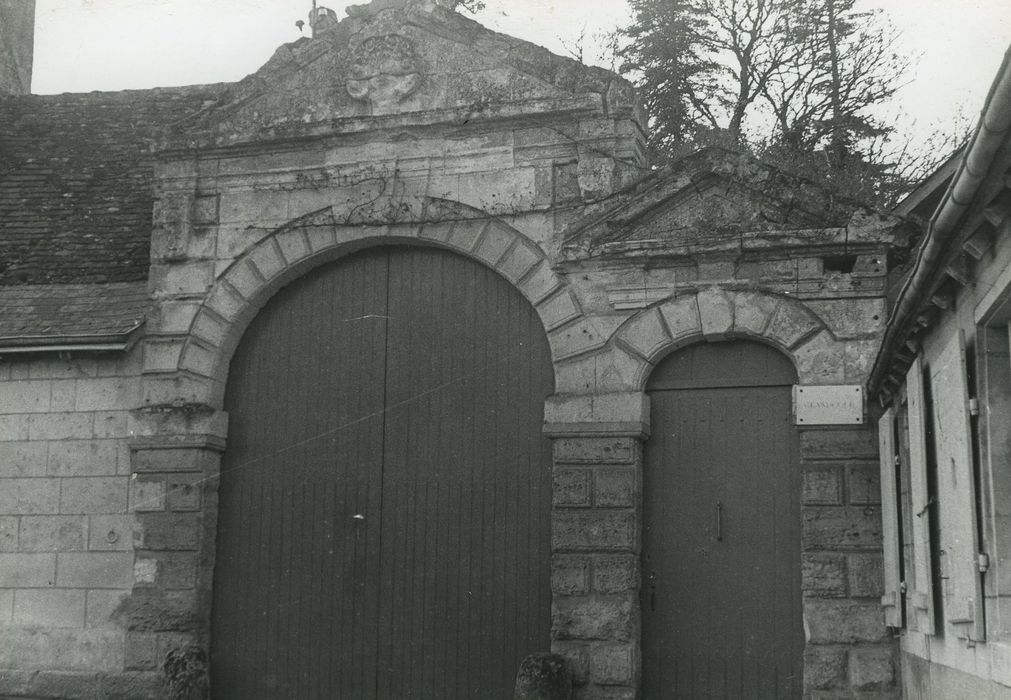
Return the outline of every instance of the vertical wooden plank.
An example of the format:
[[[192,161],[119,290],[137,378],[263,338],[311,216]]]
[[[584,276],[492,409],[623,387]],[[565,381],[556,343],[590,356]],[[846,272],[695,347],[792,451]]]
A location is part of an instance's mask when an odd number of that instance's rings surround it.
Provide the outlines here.
[[[935,622],[933,608],[933,581],[930,533],[932,513],[927,476],[926,413],[922,357],[916,357],[907,373],[906,380],[910,465],[910,479],[914,549],[914,578],[910,598],[916,614],[916,629],[924,634],[935,635]]]
[[[884,578],[884,592],[880,602],[884,608],[886,625],[897,628],[902,628],[902,614],[901,573],[899,543],[899,514],[897,488],[897,455],[895,439],[895,413],[893,408],[888,408],[878,421],[880,476]]]
[[[940,534],[940,545],[947,558],[947,578],[944,589],[945,615],[957,636],[979,641],[984,639],[982,583],[977,560],[979,550],[976,490],[970,419],[964,331],[960,330],[941,351],[930,371],[935,422],[934,441],[938,470],[937,482],[938,486],[939,516],[945,525]]]

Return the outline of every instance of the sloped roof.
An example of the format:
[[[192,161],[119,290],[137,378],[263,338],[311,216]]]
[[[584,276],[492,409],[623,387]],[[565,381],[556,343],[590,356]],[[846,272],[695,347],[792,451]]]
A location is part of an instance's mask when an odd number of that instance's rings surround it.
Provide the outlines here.
[[[41,345],[90,343],[95,344],[125,343],[129,336],[143,323],[149,302],[145,283],[109,283],[105,284],[85,284],[6,286],[0,287],[0,348],[21,348]]]
[[[197,110],[220,92],[220,85],[151,90],[0,98],[0,286],[19,285],[139,282],[147,278],[152,220],[152,141],[170,125]]]

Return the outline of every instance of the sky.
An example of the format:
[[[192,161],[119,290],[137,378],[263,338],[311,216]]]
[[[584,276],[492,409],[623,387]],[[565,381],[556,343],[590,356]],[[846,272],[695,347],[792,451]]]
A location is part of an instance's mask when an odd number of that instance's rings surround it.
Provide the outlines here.
[[[238,80],[262,66],[278,46],[301,36],[294,22],[307,17],[312,0],[37,0],[33,92],[44,94],[168,86]],[[924,140],[931,131],[947,127],[960,114],[974,122],[1011,39],[1011,0],[860,0],[864,8],[881,8],[901,31],[898,50],[914,57],[914,68],[907,73],[890,116],[915,138]],[[582,32],[590,39],[628,21],[629,11],[625,0],[486,0],[487,8],[475,18],[491,28],[544,46],[564,55]],[[318,0],[343,15],[346,2]],[[591,49],[586,57],[591,63],[596,57]]]

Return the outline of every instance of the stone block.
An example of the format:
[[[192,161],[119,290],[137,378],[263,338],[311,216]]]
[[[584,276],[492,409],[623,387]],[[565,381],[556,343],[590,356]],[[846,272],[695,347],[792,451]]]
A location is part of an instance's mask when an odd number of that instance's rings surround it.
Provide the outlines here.
[[[158,559],[149,557],[139,557],[135,559],[133,571],[135,585],[152,585],[156,583],[158,579]]]
[[[9,552],[18,550],[18,536],[20,524],[20,518],[16,516],[6,516],[0,516],[0,552]]]
[[[152,588],[136,588],[121,604],[115,616],[128,631],[157,632],[192,632],[202,629],[203,621],[200,609],[199,597],[196,591],[164,591]]]
[[[843,647],[808,645],[804,651],[804,682],[805,690],[823,690],[841,688],[845,688],[847,675],[847,650]]]
[[[849,650],[849,680],[852,688],[859,691],[884,690],[894,686],[896,677],[894,656],[891,647],[883,647],[875,648],[866,647]]]
[[[526,275],[518,286],[520,290],[529,301],[535,305],[539,303],[562,286],[562,282],[552,270],[547,261],[542,261],[533,272]]]
[[[556,468],[553,473],[552,502],[554,506],[563,507],[587,507],[591,505],[591,474],[589,470],[583,469]]]
[[[3,480],[0,490],[0,513],[11,515],[30,514],[52,514],[59,513],[59,480],[51,478],[9,478]]]
[[[846,559],[844,555],[819,555],[805,554],[802,559],[802,590],[805,596],[820,597],[844,597],[847,593],[847,578]]]
[[[594,471],[594,486],[593,493],[594,505],[601,507],[634,507],[637,501],[636,474],[636,469],[632,467],[622,468],[599,468]]]
[[[278,246],[283,256],[289,265],[301,260],[309,255],[311,251],[307,241],[304,236],[301,228],[287,230],[280,233],[275,237]]]
[[[557,595],[573,595],[586,593],[589,589],[590,561],[587,556],[581,556],[554,554],[551,561],[551,582],[552,592]]]
[[[75,551],[84,549],[87,520],[84,516],[25,515],[20,519],[19,550],[24,551]]]
[[[854,299],[812,300],[806,302],[807,306],[818,315],[837,338],[846,340],[853,339],[864,339],[876,336],[883,332],[887,315],[886,302],[884,298],[870,298],[866,299],[852,298]]]
[[[45,474],[48,457],[48,443],[19,441],[0,442],[0,478],[41,476]],[[27,423],[25,429],[25,437],[27,440]]]
[[[236,292],[226,285],[218,283],[207,297],[206,306],[227,322],[234,322],[246,308],[246,301]]]
[[[880,480],[880,468],[878,464],[854,464],[846,466],[846,475],[848,498],[850,504],[859,505],[876,505],[881,503]]]
[[[572,674],[572,681],[577,686],[587,684],[589,677],[589,646],[586,642],[572,641],[556,641],[552,642],[551,647],[553,652],[565,658]]]
[[[814,314],[799,303],[783,300],[765,329],[765,336],[785,348],[791,348],[799,342],[806,338],[822,327],[822,323]]]
[[[844,366],[845,344],[832,339],[828,331],[823,331],[815,335],[793,350],[793,355],[797,369],[800,384],[811,385],[841,384],[845,382],[845,370]]]
[[[714,287],[700,291],[697,295],[697,301],[702,335],[709,339],[719,339],[726,336],[733,329],[734,317],[734,305],[732,299],[723,291]]]
[[[131,514],[119,514],[117,515],[93,515],[88,518],[89,523],[88,532],[88,549],[92,551],[129,551],[142,545],[143,541],[143,530],[135,515]]]
[[[845,382],[849,384],[861,384],[865,383],[870,374],[880,343],[879,339],[869,340],[851,340],[845,341],[843,367]]]
[[[537,305],[537,310],[546,330],[552,330],[564,324],[577,318],[581,313],[574,297],[571,292],[566,290],[561,293],[554,295]]]
[[[809,506],[802,508],[802,540],[804,549],[808,551],[861,548],[862,549],[876,549],[881,547],[881,518],[877,509],[826,507]]]
[[[850,595],[854,597],[865,597],[877,600],[884,594],[883,556],[879,554],[870,553],[868,554],[849,554],[848,559],[849,585]]]
[[[557,395],[549,397],[545,403],[545,433],[553,437],[569,437],[587,432],[591,434],[608,433],[642,433],[649,424],[649,399],[644,392],[630,391],[585,396],[579,395]]]
[[[161,660],[159,656],[158,643],[158,637],[157,633],[139,632],[129,632],[126,636],[125,662],[124,667],[129,670],[152,670],[158,668]]]
[[[805,466],[802,473],[802,503],[809,505],[842,505],[843,499],[843,481],[841,468],[835,465],[819,467]]]
[[[0,394],[0,414],[46,412],[50,410],[51,393],[52,383],[47,380],[17,380],[4,383],[3,390]]]
[[[213,264],[206,262],[187,262],[175,264],[151,264],[149,275],[149,287],[153,298],[158,299],[177,297],[193,297],[203,295],[211,286],[213,279]]]
[[[888,631],[884,624],[883,611],[878,601],[860,601],[840,599],[805,598],[804,603],[804,617],[808,625],[810,644],[852,644],[866,642],[884,642],[888,637]]]
[[[101,688],[101,697],[113,700],[162,700],[165,696],[164,673],[160,670],[154,671],[144,671],[122,672],[100,676]]]
[[[92,379],[81,379],[76,381],[75,411],[103,411],[130,410],[136,407],[140,394],[140,387],[139,380],[134,377],[100,377]]]
[[[738,292],[733,295],[734,309],[734,331],[738,333],[757,336],[764,335],[765,330],[780,304],[780,298],[771,295],[746,292]]]
[[[537,263],[541,261],[541,256],[535,249],[533,245],[520,240],[496,266],[497,270],[509,280],[515,283],[529,273]]]
[[[56,553],[0,553],[0,588],[43,588],[53,586],[55,582],[56,564]]]
[[[583,318],[582,320],[550,332],[548,336],[553,358],[559,360],[579,355],[602,347],[606,344],[608,339],[591,319]]]
[[[196,552],[165,551],[155,553],[157,561],[157,583],[167,590],[192,589],[196,584],[198,557]]]
[[[61,479],[60,512],[66,514],[113,514],[126,512],[129,477],[123,476],[111,477],[86,477]]]
[[[639,355],[624,351],[618,346],[611,346],[598,351],[572,358],[556,365],[556,390],[563,394],[612,393],[633,391],[640,387],[652,366]]]
[[[85,671],[91,674],[121,671],[124,651],[123,632],[114,630],[98,630],[13,627],[5,630],[0,637],[0,668],[45,671],[32,679],[36,686],[40,683],[40,677],[56,668],[65,671]],[[47,693],[48,697],[67,697],[65,684],[57,693]],[[80,681],[75,680],[71,687],[80,687]],[[99,692],[91,697],[102,697]]]
[[[677,341],[696,336],[702,333],[696,296],[692,295],[673,299],[663,304],[659,307],[665,319],[673,340]]]
[[[184,334],[188,332],[201,304],[195,300],[186,300],[184,301],[163,301],[158,307],[157,320],[149,327],[161,334]]]
[[[598,437],[588,437],[586,438],[561,438],[553,440],[553,450],[554,462],[562,464],[634,464],[636,452],[634,439],[623,437],[612,438]]]
[[[216,453],[206,450],[194,448],[175,448],[173,449],[137,449],[131,452],[131,469],[135,472],[203,472],[215,468],[218,457]]]
[[[87,590],[86,607],[86,626],[90,628],[110,628],[119,627],[116,617],[116,612],[125,599],[131,594],[128,590],[106,589]]]
[[[97,368],[97,361],[92,358],[70,357],[66,358],[45,359],[35,358],[28,364],[28,379],[72,379],[96,376]]]
[[[20,589],[15,592],[13,614],[14,625],[54,628],[83,628],[85,620],[85,590],[36,589]]]
[[[629,641],[636,632],[638,612],[636,596],[630,595],[622,596],[600,596],[556,597],[552,605],[552,639],[566,640],[575,639],[583,640]]]
[[[10,625],[13,618],[13,605],[14,589],[0,589],[0,626]]]
[[[494,266],[499,262],[516,238],[516,234],[504,226],[492,224],[484,232],[474,251],[476,256],[487,263]]]
[[[647,360],[651,360],[663,350],[672,344],[673,340],[667,331],[661,319],[660,312],[656,309],[648,309],[636,315],[619,330],[618,337],[630,348]]]
[[[129,511],[136,512],[161,511],[165,509],[166,495],[166,485],[163,479],[149,476],[131,478],[129,486]]]
[[[90,552],[78,553],[69,552],[57,554],[57,583],[58,587],[77,588],[129,588],[132,584],[133,553],[127,552]]]
[[[174,475],[166,481],[166,503],[169,510],[176,511],[192,511],[200,509],[202,500],[201,496],[203,479],[201,475]]]
[[[255,296],[265,283],[257,268],[248,260],[241,260],[229,268],[225,274],[224,279],[234,291],[244,298],[249,299]]]
[[[639,590],[639,559],[634,555],[599,555],[593,558],[593,568],[592,587],[595,592],[607,594],[634,592]]]
[[[93,416],[89,413],[63,412],[65,413],[33,414],[26,417],[28,432],[28,439],[35,441],[75,439],[87,439],[93,437]]]
[[[140,516],[144,531],[143,540],[145,549],[158,550],[189,550],[198,548],[201,531],[200,526],[200,517],[198,513],[146,513]]]
[[[0,450],[6,445],[13,441],[25,441],[29,439],[28,429],[29,419],[35,414],[11,414],[7,415],[0,415]],[[0,456],[0,470],[3,470],[3,460]]]
[[[117,471],[117,459],[118,445],[116,440],[65,440],[50,443],[48,455],[47,474],[54,476],[62,476],[73,477],[115,475]]]
[[[602,685],[628,685],[632,683],[634,672],[634,650],[632,644],[623,644],[621,645],[591,645],[590,650],[590,681]]]
[[[78,380],[54,380],[51,382],[52,386],[50,406],[52,412],[68,412],[78,410],[77,405]]]
[[[98,439],[123,438],[127,437],[127,431],[128,411],[103,411],[93,413],[93,436]]]
[[[594,510],[556,511],[552,513],[552,531],[551,535],[553,551],[622,550],[633,550],[637,543],[636,520],[633,512]]]
[[[863,429],[826,430],[802,430],[800,437],[800,449],[802,458],[807,460],[838,459],[850,460],[857,459],[878,460],[878,448],[876,431],[865,428]]]

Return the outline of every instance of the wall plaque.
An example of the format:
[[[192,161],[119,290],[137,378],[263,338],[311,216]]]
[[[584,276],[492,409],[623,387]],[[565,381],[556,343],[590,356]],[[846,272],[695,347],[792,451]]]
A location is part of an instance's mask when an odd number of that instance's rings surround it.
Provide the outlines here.
[[[824,386],[794,386],[794,415],[796,425],[854,425],[863,423],[863,387],[859,385],[828,385]]]

